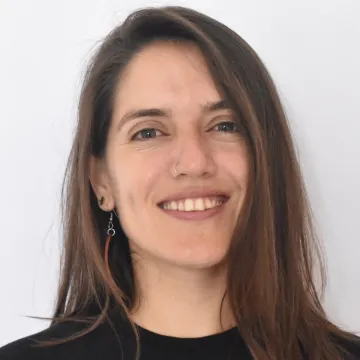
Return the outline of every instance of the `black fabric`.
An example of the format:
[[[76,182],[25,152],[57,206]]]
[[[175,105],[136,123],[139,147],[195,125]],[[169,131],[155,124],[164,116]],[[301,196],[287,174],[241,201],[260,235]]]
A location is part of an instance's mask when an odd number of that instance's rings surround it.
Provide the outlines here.
[[[86,326],[82,323],[68,322],[54,325],[47,329],[34,335],[18,340],[0,348],[0,360],[106,360],[135,360],[136,342],[130,324],[118,318],[113,321],[111,326],[107,321],[91,332],[81,337],[63,344],[43,347],[36,347],[37,341],[63,339],[82,331]],[[236,328],[217,334],[199,338],[177,338],[156,334],[139,326],[141,342],[141,360],[253,360],[247,347],[240,337]],[[353,354],[354,358],[360,360],[360,345],[342,343]]]
[[[44,347],[36,347],[37,341],[46,340],[62,339],[77,333],[85,328],[85,324],[75,323],[63,323],[54,325],[44,331],[8,344],[0,349],[0,360],[83,360],[135,360],[136,341],[129,323],[118,319],[112,322],[113,327],[108,323],[104,323],[88,334],[64,344]],[[239,336],[236,328],[217,334],[199,338],[179,338],[160,335],[139,327],[141,342],[141,360],[226,360],[251,360],[252,358],[246,346]]]

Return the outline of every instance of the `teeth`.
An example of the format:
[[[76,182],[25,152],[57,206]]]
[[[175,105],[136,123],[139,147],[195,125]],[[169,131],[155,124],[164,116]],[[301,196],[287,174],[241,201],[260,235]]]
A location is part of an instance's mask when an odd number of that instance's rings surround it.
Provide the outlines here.
[[[212,206],[212,201],[208,198],[206,198],[205,201],[205,208],[211,208]]]
[[[205,210],[205,201],[202,199],[196,199],[195,202],[195,208],[197,211],[201,211]]]
[[[204,211],[204,210],[213,208],[222,204],[224,201],[217,198],[198,198],[196,199],[186,199],[178,201],[172,201],[164,203],[161,207],[164,209],[168,210],[189,211]]]
[[[178,203],[177,206],[177,210],[181,211],[185,211],[185,206],[183,202],[182,201]]]
[[[190,199],[186,199],[185,202],[185,211],[194,211],[195,209],[195,204],[194,200]]]

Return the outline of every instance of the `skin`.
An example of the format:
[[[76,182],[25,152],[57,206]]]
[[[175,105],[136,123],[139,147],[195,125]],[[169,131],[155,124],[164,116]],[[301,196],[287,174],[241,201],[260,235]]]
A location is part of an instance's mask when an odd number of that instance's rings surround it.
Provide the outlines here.
[[[133,315],[133,320],[138,324],[155,332],[171,336],[196,337],[213,334],[235,325],[226,300],[223,307],[221,329],[219,315],[220,304],[226,288],[226,265],[224,261],[246,192],[248,175],[247,151],[245,143],[234,122],[234,116],[229,108],[208,112],[201,110],[208,104],[223,100],[214,83],[200,51],[193,45],[188,43],[156,42],[148,46],[135,56],[120,79],[116,94],[113,115],[104,159],[92,159],[90,180],[97,196],[106,198],[101,208],[106,211],[116,208],[123,228],[128,237],[131,249],[135,252],[133,259],[139,305]],[[226,194],[229,198],[216,215],[204,220],[181,220],[173,217],[159,207],[159,202],[172,197],[179,192],[194,189],[216,190]],[[146,108],[167,109],[167,113],[124,120],[124,116],[132,111]]]

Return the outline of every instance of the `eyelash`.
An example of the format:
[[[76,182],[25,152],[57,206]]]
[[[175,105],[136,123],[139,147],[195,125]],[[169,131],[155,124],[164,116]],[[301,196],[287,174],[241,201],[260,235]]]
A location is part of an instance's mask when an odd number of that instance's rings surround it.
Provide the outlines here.
[[[139,134],[146,132],[149,132],[154,131],[159,133],[163,133],[155,128],[144,128],[136,133],[132,136],[131,140],[136,141],[145,141],[147,140],[156,138],[156,136],[154,137],[137,138]],[[233,125],[235,128],[235,130],[229,131],[223,131],[217,130],[220,132],[238,133],[238,127],[236,123],[232,121],[225,121],[227,122],[223,122],[216,124],[213,128],[212,126],[211,130],[216,128],[222,125]]]

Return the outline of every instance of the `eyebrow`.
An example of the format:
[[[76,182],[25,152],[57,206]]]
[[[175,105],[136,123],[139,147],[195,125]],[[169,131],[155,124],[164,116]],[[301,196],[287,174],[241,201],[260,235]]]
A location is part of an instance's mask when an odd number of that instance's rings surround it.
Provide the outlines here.
[[[166,108],[147,108],[145,109],[138,109],[129,111],[124,114],[121,118],[117,126],[118,131],[125,123],[131,120],[138,118],[145,117],[169,117],[171,113],[171,110]],[[217,111],[221,110],[225,110],[229,109],[228,103],[224,100],[213,102],[208,102],[204,104],[201,108],[202,114],[206,114]]]

